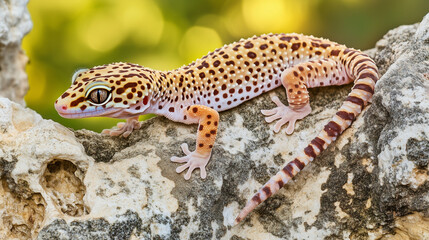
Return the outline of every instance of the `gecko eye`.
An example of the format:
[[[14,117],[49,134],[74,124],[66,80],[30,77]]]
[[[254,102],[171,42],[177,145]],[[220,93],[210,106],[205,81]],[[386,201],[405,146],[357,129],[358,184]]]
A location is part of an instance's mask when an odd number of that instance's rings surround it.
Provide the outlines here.
[[[109,101],[111,97],[110,89],[108,87],[104,86],[98,86],[88,91],[87,98],[92,104],[97,105],[102,105]]]

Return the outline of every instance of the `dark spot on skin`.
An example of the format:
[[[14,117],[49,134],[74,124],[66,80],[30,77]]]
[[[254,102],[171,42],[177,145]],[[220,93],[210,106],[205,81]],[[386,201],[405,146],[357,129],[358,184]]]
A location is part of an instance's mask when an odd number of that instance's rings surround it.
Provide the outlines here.
[[[354,96],[348,96],[345,101],[348,101],[361,106],[361,110],[363,110],[364,106],[364,102],[361,98]]]
[[[83,105],[80,107],[81,111],[83,111],[88,107],[85,105]]]
[[[357,84],[352,88],[354,89],[358,89],[368,92],[372,94],[374,94],[374,91],[369,85],[365,84]]]
[[[62,94],[61,97],[63,99],[65,98],[70,94],[66,92]]]
[[[125,89],[135,87],[137,86],[137,83],[133,82],[130,82],[124,85],[124,87]]]
[[[293,43],[291,47],[292,51],[295,51],[299,49],[301,45],[301,43],[294,43],[294,45]]]
[[[169,112],[174,112],[174,107],[170,107],[169,110]]]
[[[343,119],[346,120],[354,121],[355,119],[355,117],[353,113],[349,113],[345,111],[340,111],[335,114]]]
[[[197,109],[199,108],[195,107],[192,109],[193,113],[195,113],[199,110]]]
[[[280,40],[291,42],[289,41],[293,38],[291,37],[281,37]]]
[[[262,189],[267,197],[271,196],[272,192],[271,194],[271,189],[267,186],[263,187]]]
[[[327,134],[327,135],[331,137],[335,137],[339,135],[341,132],[341,128],[336,122],[332,121],[330,121],[326,126],[325,124],[324,130]]]
[[[293,178],[294,174],[293,176],[293,166],[292,168],[291,163],[288,163],[282,170],[283,172],[291,178]]]
[[[248,57],[254,59],[252,58],[256,58],[256,54],[255,53],[250,51],[250,53],[249,51],[247,55]]]
[[[305,164],[301,162],[298,158],[296,158],[291,162],[294,163],[301,171],[305,166]]]
[[[248,49],[253,48],[254,45],[249,41],[245,43],[244,47]]]
[[[75,107],[76,106],[80,103],[85,101],[85,98],[83,97],[81,97],[71,102],[70,105],[71,107]]]
[[[323,48],[331,47],[330,46],[330,44],[321,44],[320,46]]]
[[[264,50],[269,47],[268,46],[267,44],[262,44],[260,47],[261,50]]]
[[[199,147],[203,147],[205,145],[201,143],[200,142]]]
[[[330,54],[332,55],[330,56],[338,56],[340,51],[341,50],[332,50]]]
[[[216,60],[213,64],[214,67],[218,67],[220,65],[220,61],[218,60]]]
[[[148,96],[145,96],[143,100],[143,104],[146,105],[148,102],[148,98],[149,100]]]

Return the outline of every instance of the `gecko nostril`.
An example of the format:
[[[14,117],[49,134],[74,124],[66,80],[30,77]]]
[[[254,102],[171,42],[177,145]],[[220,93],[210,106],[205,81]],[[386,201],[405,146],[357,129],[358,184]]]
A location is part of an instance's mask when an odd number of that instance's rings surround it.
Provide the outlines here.
[[[67,106],[62,106],[62,108],[61,106],[62,110],[67,110]]]

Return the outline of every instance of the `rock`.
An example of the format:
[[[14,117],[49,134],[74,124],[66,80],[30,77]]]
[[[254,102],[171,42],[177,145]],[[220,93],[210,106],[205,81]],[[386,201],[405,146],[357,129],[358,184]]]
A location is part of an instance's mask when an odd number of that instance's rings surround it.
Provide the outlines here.
[[[127,139],[106,136],[86,130],[73,131],[49,120],[44,120],[37,113],[0,97],[0,166],[2,199],[0,203],[0,238],[77,239],[336,239],[374,239],[387,238],[416,239],[429,233],[429,183],[428,178],[429,126],[429,49],[425,36],[429,28],[428,20],[423,20],[422,24],[400,27],[389,32],[369,54],[374,57],[383,75],[377,84],[373,102],[343,135],[283,189],[260,206],[239,225],[233,228],[229,225],[250,196],[311,140],[332,116],[350,90],[351,86],[318,88],[310,90],[312,113],[298,124],[294,134],[287,136],[283,131],[275,135],[272,130],[273,124],[266,124],[260,110],[275,107],[269,96],[277,93],[285,103],[284,90],[279,89],[250,101],[232,110],[222,113],[218,137],[208,168],[208,177],[204,180],[200,179],[198,170],[188,182],[174,170],[179,165],[169,161],[171,156],[182,155],[179,145],[184,142],[195,148],[196,127],[174,123],[162,117],[150,119]]]
[[[8,98],[19,103],[24,104],[24,97],[28,89],[28,83],[27,76],[25,69],[28,59],[21,47],[21,42],[23,38],[32,28],[32,24],[29,13],[27,9],[27,4],[28,0],[15,0],[13,1],[0,1],[0,96]]]

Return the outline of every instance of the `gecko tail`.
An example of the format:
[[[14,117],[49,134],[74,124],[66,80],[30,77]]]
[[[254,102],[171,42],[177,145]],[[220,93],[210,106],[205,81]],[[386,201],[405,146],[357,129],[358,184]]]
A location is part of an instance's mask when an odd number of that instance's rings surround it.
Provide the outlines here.
[[[349,62],[346,67],[348,74],[356,79],[352,90],[334,116],[324,127],[314,139],[301,152],[295,159],[289,162],[275,175],[248,201],[246,205],[241,211],[235,220],[234,225],[239,223],[254,209],[268,198],[277,192],[290,180],[327,148],[331,142],[335,141],[340,134],[352,124],[352,123],[361,112],[373,95],[375,84],[378,79],[378,70],[373,60],[359,51],[351,51],[343,57]]]

